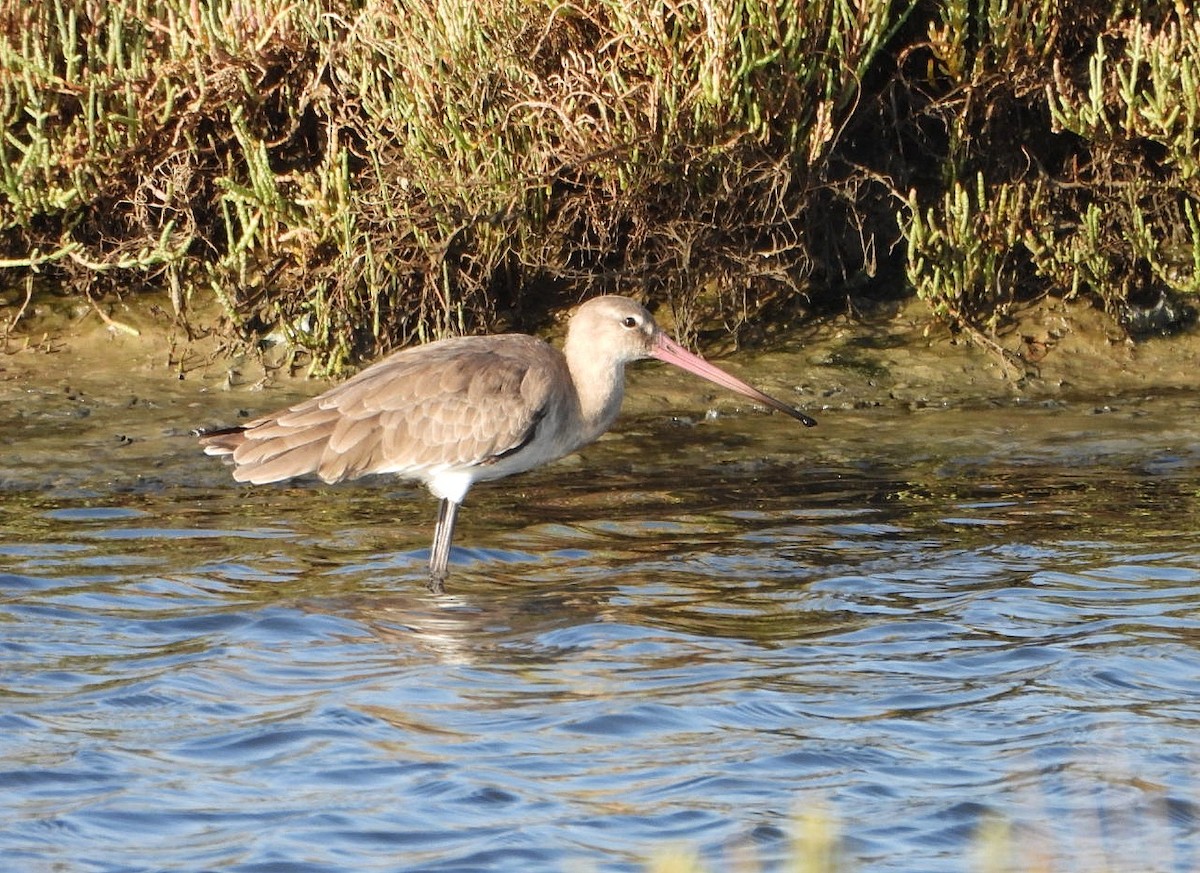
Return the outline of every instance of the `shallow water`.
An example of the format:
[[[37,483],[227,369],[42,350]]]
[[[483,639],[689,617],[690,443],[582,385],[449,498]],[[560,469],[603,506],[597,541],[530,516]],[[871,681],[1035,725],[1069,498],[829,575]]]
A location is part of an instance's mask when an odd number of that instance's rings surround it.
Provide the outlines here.
[[[684,422],[649,413],[623,419],[616,436],[553,468],[476,489],[463,512],[448,595],[432,596],[422,586],[435,504],[415,489],[392,481],[251,488],[235,485],[219,462],[199,455],[185,428],[233,415],[232,402],[86,402],[48,394],[0,427],[10,448],[0,463],[0,814],[4,870],[111,871],[639,870],[667,845],[694,847],[713,869],[774,869],[789,850],[792,817],[821,803],[837,823],[845,854],[859,869],[924,872],[977,869],[978,830],[995,818],[1011,823],[1016,868],[1190,870],[1199,868],[1200,656],[1200,396],[905,412],[886,408],[824,414],[813,432],[782,418],[751,414]]]

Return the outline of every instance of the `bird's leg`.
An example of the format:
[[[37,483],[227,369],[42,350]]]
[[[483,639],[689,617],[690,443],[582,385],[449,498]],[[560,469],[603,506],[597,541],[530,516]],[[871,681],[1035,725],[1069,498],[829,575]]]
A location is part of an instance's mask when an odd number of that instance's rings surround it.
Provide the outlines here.
[[[448,575],[448,563],[453,532],[459,503],[443,497],[441,501],[430,558],[429,568],[430,574],[428,586],[433,593],[443,593],[445,581]]]

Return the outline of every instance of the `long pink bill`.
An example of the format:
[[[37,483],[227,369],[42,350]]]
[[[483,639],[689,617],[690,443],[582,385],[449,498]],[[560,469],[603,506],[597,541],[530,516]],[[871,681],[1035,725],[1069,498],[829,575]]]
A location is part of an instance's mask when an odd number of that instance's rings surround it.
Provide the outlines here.
[[[660,331],[656,334],[650,354],[655,358],[674,365],[724,387],[744,395],[790,416],[796,419],[806,426],[811,427],[817,424],[816,420],[802,412],[762,392],[685,349]]]

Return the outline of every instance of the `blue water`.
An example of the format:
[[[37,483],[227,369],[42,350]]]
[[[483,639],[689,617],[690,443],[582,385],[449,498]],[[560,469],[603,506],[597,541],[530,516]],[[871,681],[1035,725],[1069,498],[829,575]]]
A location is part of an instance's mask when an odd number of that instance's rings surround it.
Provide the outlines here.
[[[1131,401],[1101,415],[1089,404],[902,412],[886,409],[831,413],[811,432],[778,417],[744,416],[684,425],[655,415],[632,418],[575,462],[475,490],[464,509],[447,596],[431,596],[422,585],[435,504],[402,482],[252,487],[235,485],[218,461],[200,456],[182,428],[195,411],[171,407],[120,433],[105,415],[27,417],[9,430],[13,448],[0,463],[0,853],[5,871],[636,871],[675,846],[696,852],[710,869],[782,869],[796,820],[820,808],[836,828],[846,869],[926,872],[993,869],[977,858],[989,827],[1002,822],[1014,869],[1179,871],[1200,869],[1200,460],[1199,397]]]

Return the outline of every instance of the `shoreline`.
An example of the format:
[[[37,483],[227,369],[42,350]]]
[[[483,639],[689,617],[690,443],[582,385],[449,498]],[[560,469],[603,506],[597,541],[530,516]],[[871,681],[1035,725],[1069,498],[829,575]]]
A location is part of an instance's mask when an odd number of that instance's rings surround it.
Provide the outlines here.
[[[1049,301],[1027,308],[997,341],[1006,358],[930,322],[920,301],[910,301],[891,311],[857,319],[839,316],[818,321],[778,337],[769,348],[746,349],[726,355],[711,355],[751,382],[815,414],[874,407],[952,407],[984,403],[1065,400],[1093,401],[1200,389],[1200,332],[1195,329],[1170,337],[1131,341],[1102,313],[1084,304]],[[0,356],[0,399],[23,418],[31,396],[86,394],[96,403],[129,403],[123,396],[210,406],[215,410],[243,407],[264,410],[320,391],[334,380],[307,377],[304,366],[288,367],[293,351],[279,346],[257,353],[238,352],[213,329],[192,340],[153,296],[116,304],[106,315],[84,308],[71,314],[47,312],[24,319]],[[684,374],[640,365],[632,370],[625,410],[635,413],[666,407],[681,415],[736,408],[739,402]]]

